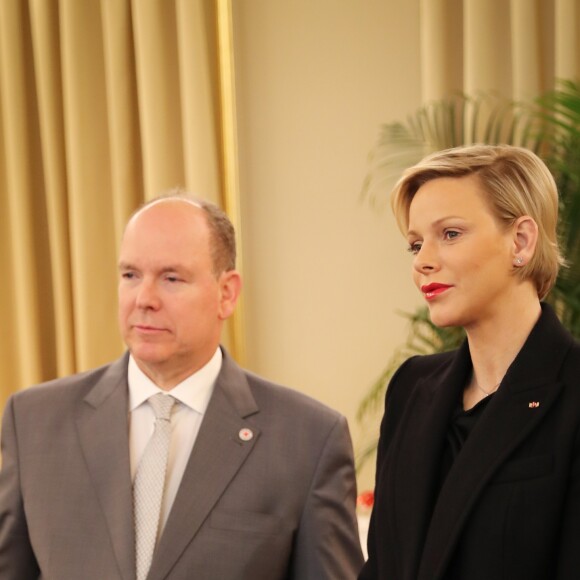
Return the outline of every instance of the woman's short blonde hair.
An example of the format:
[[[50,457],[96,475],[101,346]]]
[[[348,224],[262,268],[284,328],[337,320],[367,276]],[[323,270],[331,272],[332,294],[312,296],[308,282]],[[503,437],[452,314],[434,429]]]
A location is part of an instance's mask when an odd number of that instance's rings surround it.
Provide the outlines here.
[[[434,179],[445,177],[462,177],[473,175],[478,178],[494,215],[507,229],[520,217],[526,215],[534,219],[538,226],[538,240],[533,258],[523,267],[514,269],[517,276],[534,281],[540,300],[546,296],[555,283],[559,268],[564,262],[559,249],[557,235],[558,207],[558,195],[555,181],[545,164],[536,154],[524,148],[505,145],[473,145],[449,149],[431,154],[405,171],[391,193],[391,206],[400,229],[405,235],[408,228],[409,210],[413,197],[422,185]]]

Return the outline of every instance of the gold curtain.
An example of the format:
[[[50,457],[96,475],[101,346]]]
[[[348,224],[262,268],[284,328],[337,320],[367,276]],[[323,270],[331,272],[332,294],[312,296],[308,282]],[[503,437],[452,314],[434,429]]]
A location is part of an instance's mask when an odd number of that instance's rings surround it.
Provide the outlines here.
[[[440,99],[454,93],[463,92],[469,95],[491,91],[519,100],[530,98],[554,87],[555,79],[580,79],[580,0],[421,0],[421,43],[423,100],[427,102]]]
[[[116,325],[116,256],[124,222],[134,208],[141,202],[170,187],[181,186],[227,207],[239,232],[236,198],[236,165],[231,160],[236,137],[232,122],[233,94],[229,1],[223,0],[4,0],[0,1],[0,262],[3,274],[0,295],[2,329],[0,333],[0,407],[11,392],[37,382],[99,365],[118,356],[123,349]],[[236,342],[239,320],[228,342]]]

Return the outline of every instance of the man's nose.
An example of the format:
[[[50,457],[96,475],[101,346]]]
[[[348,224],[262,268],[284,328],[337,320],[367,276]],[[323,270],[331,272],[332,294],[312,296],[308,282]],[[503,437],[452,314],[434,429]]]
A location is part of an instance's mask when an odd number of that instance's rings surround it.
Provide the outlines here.
[[[140,284],[137,293],[136,304],[139,308],[148,309],[158,309],[160,304],[160,299],[157,287],[153,281],[143,280]]]

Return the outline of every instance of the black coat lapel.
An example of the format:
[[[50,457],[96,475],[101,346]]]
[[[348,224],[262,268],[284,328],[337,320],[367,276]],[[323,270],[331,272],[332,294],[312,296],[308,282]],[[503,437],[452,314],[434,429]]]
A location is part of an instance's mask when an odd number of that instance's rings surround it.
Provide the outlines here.
[[[435,580],[441,577],[471,510],[493,475],[515,449],[540,423],[560,393],[561,385],[556,377],[572,341],[571,337],[562,328],[553,311],[544,307],[544,312],[522,349],[510,367],[499,388],[473,430],[447,476],[435,507],[425,544],[419,576],[420,580]]]
[[[445,367],[438,365],[435,372],[431,371],[418,381],[401,422],[401,428],[397,435],[400,443],[393,442],[393,458],[387,463],[396,467],[387,475],[387,485],[392,491],[388,496],[392,502],[389,511],[395,514],[395,529],[392,537],[397,538],[399,543],[394,551],[399,555],[399,569],[402,579],[415,579],[431,515],[440,483],[440,459],[450,417],[460,398],[463,387],[471,369],[468,347],[465,343],[454,355],[450,353],[443,355]]]

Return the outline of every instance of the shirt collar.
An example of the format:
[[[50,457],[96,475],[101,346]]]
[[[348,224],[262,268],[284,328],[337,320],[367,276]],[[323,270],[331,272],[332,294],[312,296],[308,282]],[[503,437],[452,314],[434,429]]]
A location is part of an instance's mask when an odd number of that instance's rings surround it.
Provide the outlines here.
[[[208,363],[196,372],[171,389],[170,394],[181,403],[203,415],[206,410],[213,391],[214,384],[221,369],[223,356],[219,346],[213,356]],[[143,373],[132,356],[129,357],[128,370],[129,400],[129,412],[133,411],[153,395],[163,391],[148,377]]]

